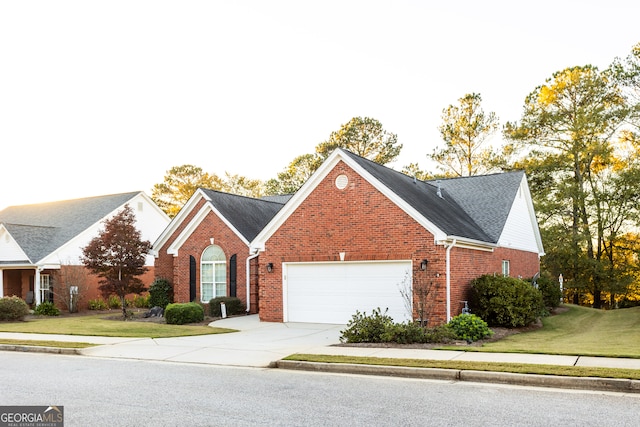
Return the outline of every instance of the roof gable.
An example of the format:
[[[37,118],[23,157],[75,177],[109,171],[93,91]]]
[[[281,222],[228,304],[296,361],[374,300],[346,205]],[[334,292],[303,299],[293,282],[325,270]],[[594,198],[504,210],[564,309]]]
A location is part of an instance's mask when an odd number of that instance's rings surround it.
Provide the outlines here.
[[[190,216],[199,205],[203,198],[206,202],[191,218],[182,231],[175,238],[167,249],[168,253],[177,255],[179,249],[205,218],[209,212],[214,212],[248,247],[250,242],[285,204],[278,202],[253,198],[201,188],[198,188],[177,215],[154,243],[154,249],[156,253],[168,242],[171,237]]]
[[[526,179],[523,172],[517,172],[429,181],[420,181],[342,149],[336,149],[332,154],[291,199],[287,204],[256,237],[250,246],[255,249],[264,249],[265,242],[286,220],[340,160],[346,163],[433,234],[437,241],[453,240],[464,241],[468,244],[491,248],[497,246],[522,182],[526,186]],[[539,239],[539,233],[534,214],[532,226]]]
[[[283,207],[284,203],[274,201],[258,199],[211,190],[206,189],[202,189],[203,193],[208,196],[209,201],[224,218],[246,239],[247,243],[255,238],[256,236],[266,225]]]
[[[15,264],[23,265],[26,264],[30,264],[28,257],[24,251],[16,241],[9,230],[2,224],[0,224],[0,265]]]
[[[38,204],[15,206],[11,206],[0,212],[0,221],[11,234],[33,264],[55,251],[93,225],[99,222],[140,193],[140,192],[126,193]]]
[[[427,219],[446,234],[483,242],[497,243],[497,237],[494,241],[474,220],[458,202],[455,198],[443,191],[438,192],[438,187],[432,183],[418,180],[349,152],[345,151],[346,155],[350,157],[365,170],[413,208],[422,216]]]
[[[501,235],[524,176],[524,171],[495,174],[427,181],[433,185],[440,186],[443,192],[454,200],[460,207],[486,234],[491,242],[497,243]]]

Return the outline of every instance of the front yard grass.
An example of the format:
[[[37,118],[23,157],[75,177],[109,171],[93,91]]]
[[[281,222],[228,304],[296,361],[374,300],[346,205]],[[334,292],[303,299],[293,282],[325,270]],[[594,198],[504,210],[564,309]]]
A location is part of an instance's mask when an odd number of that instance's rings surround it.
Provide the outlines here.
[[[163,323],[133,321],[113,320],[107,319],[104,315],[88,315],[84,316],[54,317],[38,318],[20,322],[0,322],[0,332],[9,332],[91,336],[150,338],[164,338],[238,332],[232,329],[216,328],[204,325],[171,325]]]
[[[293,354],[283,359],[295,361],[327,363],[359,364],[389,366],[395,366],[421,368],[430,368],[483,371],[546,375],[631,379],[640,380],[640,370],[627,369],[546,365],[488,362],[454,361],[443,361],[437,360],[366,357],[328,355],[300,354]]]
[[[91,347],[98,345],[96,344],[87,343],[81,342],[68,342],[45,340],[28,340],[6,339],[0,339],[0,345],[27,346],[51,347],[60,348],[67,348],[78,349]]]
[[[640,307],[607,311],[571,305],[565,305],[567,312],[542,319],[543,327],[536,330],[510,335],[498,341],[484,343],[482,346],[442,346],[436,348],[449,350],[512,353],[554,354],[563,355],[640,358]],[[331,363],[343,363],[449,369],[506,372],[529,374],[634,379],[640,381],[640,370],[605,368],[525,364],[411,359],[400,359],[302,354],[294,354],[284,359],[289,360]]]
[[[468,350],[487,352],[531,353],[569,355],[640,358],[640,307],[615,310],[601,310],[571,305],[564,305],[569,310],[564,313],[548,317],[542,319],[543,327],[537,330],[508,336],[498,341],[486,343],[480,347],[469,347]]]

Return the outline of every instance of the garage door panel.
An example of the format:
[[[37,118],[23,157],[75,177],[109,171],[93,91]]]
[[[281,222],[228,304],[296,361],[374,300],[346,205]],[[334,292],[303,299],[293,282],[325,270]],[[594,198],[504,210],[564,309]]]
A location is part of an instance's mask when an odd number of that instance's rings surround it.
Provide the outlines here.
[[[411,268],[411,261],[396,261],[392,262],[359,262],[286,264],[285,295],[287,310],[287,321],[296,322],[335,323],[343,324],[348,322],[356,311],[371,313],[374,308],[389,309],[388,313],[397,321],[407,320],[408,316],[399,286]]]

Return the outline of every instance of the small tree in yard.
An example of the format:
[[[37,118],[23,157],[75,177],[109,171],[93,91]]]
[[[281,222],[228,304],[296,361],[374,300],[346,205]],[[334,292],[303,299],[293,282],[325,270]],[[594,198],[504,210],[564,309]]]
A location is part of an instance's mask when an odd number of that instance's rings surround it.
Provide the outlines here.
[[[127,294],[140,294],[146,290],[139,276],[146,272],[145,261],[147,253],[151,250],[151,243],[147,241],[142,241],[140,232],[135,226],[136,219],[132,209],[127,204],[123,209],[111,219],[104,222],[104,228],[83,250],[82,262],[92,273],[101,277],[99,289],[105,297],[116,295],[120,298],[124,318],[126,319],[126,302],[125,298]]]

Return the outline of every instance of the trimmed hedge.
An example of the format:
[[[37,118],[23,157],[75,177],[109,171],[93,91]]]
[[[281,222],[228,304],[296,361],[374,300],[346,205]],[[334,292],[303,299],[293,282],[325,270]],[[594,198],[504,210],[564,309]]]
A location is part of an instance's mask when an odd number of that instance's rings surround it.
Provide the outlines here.
[[[242,314],[246,312],[246,308],[239,298],[235,297],[218,297],[210,300],[209,303],[209,309],[211,317],[220,317],[222,316],[220,303],[224,302],[226,309],[226,315],[233,315]]]
[[[29,313],[29,308],[25,301],[15,295],[10,297],[6,297],[0,298],[0,321],[14,321],[18,320],[22,321]]]
[[[167,324],[174,324],[179,325],[204,321],[204,309],[200,304],[191,302],[192,303],[176,303],[167,305],[164,314],[165,320]]]
[[[527,282],[516,278],[488,275],[484,275],[473,280],[471,284],[472,289],[470,304],[473,312],[492,326],[500,326],[512,328],[526,326],[534,322],[546,313],[542,293]]]

